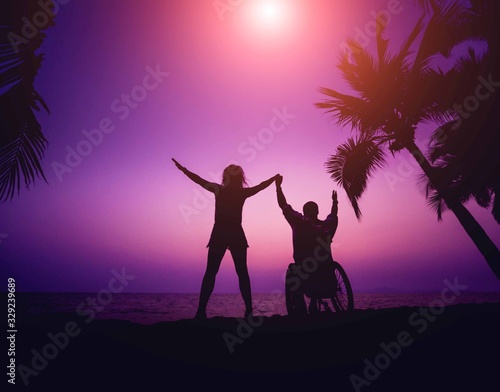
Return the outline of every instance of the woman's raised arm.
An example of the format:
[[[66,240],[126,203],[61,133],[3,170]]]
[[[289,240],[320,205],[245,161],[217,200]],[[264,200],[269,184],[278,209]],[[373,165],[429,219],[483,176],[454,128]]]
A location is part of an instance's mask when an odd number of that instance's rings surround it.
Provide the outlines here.
[[[252,196],[271,185],[279,176],[279,174],[278,174],[273,177],[265,181],[264,181],[257,185],[253,187],[249,188],[246,189],[246,196],[248,197]]]
[[[198,175],[194,173],[191,172],[187,169],[181,165],[174,159],[172,157],[172,160],[178,169],[181,171],[189,178],[194,182],[201,186],[207,190],[213,193],[217,193],[219,186],[218,184],[210,182],[202,178]]]

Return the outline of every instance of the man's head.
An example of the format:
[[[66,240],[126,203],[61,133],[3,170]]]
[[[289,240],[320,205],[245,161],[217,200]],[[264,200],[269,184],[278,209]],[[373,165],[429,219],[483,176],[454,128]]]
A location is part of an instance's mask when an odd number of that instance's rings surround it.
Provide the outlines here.
[[[305,203],[303,207],[303,213],[306,218],[311,219],[317,219],[317,217],[319,212],[318,205],[314,202],[310,201],[306,203]]]

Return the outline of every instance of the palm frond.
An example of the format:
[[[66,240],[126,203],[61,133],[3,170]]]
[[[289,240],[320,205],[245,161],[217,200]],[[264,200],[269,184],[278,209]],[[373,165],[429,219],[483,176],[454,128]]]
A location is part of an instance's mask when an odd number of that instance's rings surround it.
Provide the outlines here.
[[[439,193],[427,177],[422,177],[421,182],[425,182],[426,194],[429,204],[438,213],[438,219],[442,220],[442,213],[446,208],[446,201],[458,202],[463,204],[473,197],[482,208],[488,208],[491,204],[492,193],[491,186],[499,177],[493,171],[493,162],[492,157],[497,156],[499,138],[488,137],[488,133],[493,133],[489,128],[486,132],[472,122],[457,117],[445,123],[433,131],[429,142],[427,156],[433,167],[434,174],[433,179],[435,185],[439,185]]]
[[[41,177],[46,181],[41,165],[41,161],[47,142],[39,129],[34,132],[35,127],[26,120],[23,124],[18,137],[0,149],[0,200],[5,201],[13,198],[17,190],[18,195],[21,187],[21,176],[24,180],[24,184],[27,189],[37,178]]]
[[[500,14],[500,3],[496,0],[468,0],[469,6],[468,12],[465,16],[466,28],[470,38],[476,40],[483,40],[487,43],[490,50],[496,50],[500,28],[499,30],[498,18]]]
[[[438,221],[442,221],[442,216],[444,211],[448,209],[448,208],[444,200],[440,195],[439,193],[433,190],[428,192],[430,193],[427,196],[427,203],[428,207],[435,211]]]
[[[453,47],[471,38],[465,26],[466,22],[466,16],[469,11],[467,4],[459,0],[455,0],[450,3],[442,3],[436,6],[432,15],[426,26],[414,63],[419,68],[426,66],[430,58],[438,54],[448,56]]]
[[[373,138],[359,138],[357,139],[349,138],[346,142],[338,146],[335,154],[330,156],[325,165],[327,171],[335,182],[345,190],[358,220],[362,215],[358,202],[365,190],[369,179],[373,174],[376,169],[382,167],[385,162],[385,153],[375,141]]]
[[[498,161],[498,145],[500,140],[498,136],[487,139],[487,134],[481,134],[482,138],[477,139],[478,135],[476,128],[472,133],[470,124],[464,121],[452,121],[443,125],[434,131],[430,139],[428,156],[434,167],[435,173],[434,181],[439,184],[441,195],[437,192],[434,186],[427,180],[426,185],[426,195],[430,204],[438,213],[438,218],[441,219],[441,213],[444,209],[444,200],[453,200],[463,203],[473,198],[480,207],[484,208],[495,207],[494,191],[500,182],[499,167],[494,163]],[[496,210],[491,213],[495,216]],[[488,140],[485,146],[484,140]],[[426,181],[423,177],[422,182]]]
[[[415,41],[421,33],[425,27],[424,20],[424,16],[421,16],[408,36],[401,47],[398,55],[397,56],[397,63],[401,64],[404,59],[410,54],[410,50]]]
[[[341,54],[338,65],[342,76],[357,95],[342,94],[334,90],[323,88],[319,91],[331,98],[315,105],[321,109],[326,109],[327,113],[331,113],[334,120],[341,126],[350,125],[364,135],[373,135],[377,133],[394,134],[395,123],[397,123],[399,133],[411,128],[418,120],[420,115],[427,113],[425,109],[431,105],[427,105],[419,112],[409,117],[417,119],[407,126],[401,127],[401,111],[408,111],[412,104],[408,102],[408,76],[411,70],[408,57],[410,48],[424,27],[423,18],[419,20],[400,51],[394,55],[390,54],[388,50],[388,41],[383,36],[385,25],[381,20],[377,19],[377,61],[367,49],[362,47],[355,39],[348,39],[347,43],[350,50],[344,50]]]
[[[330,113],[333,120],[335,120],[337,124],[342,126],[351,125],[352,128],[355,128],[363,132],[369,133],[376,129],[377,119],[377,113],[372,110],[368,102],[361,98],[350,95],[340,93],[334,90],[327,88],[320,88],[319,91],[324,95],[330,97],[330,99],[326,99],[321,102],[314,104],[317,108],[325,110],[326,113]]]
[[[415,0],[415,5],[416,5],[425,10],[426,13],[431,14],[439,9],[439,8],[443,2],[443,0]]]
[[[483,208],[489,208],[491,204],[492,200],[492,192],[486,187],[481,187],[471,193],[475,200],[478,205]]]
[[[386,24],[381,17],[377,16],[376,23],[376,27],[377,27],[376,31],[377,51],[379,63],[379,69],[384,67],[387,62],[388,58],[388,44],[389,40],[383,38],[383,33],[385,29]]]
[[[442,216],[444,211],[448,209],[445,199],[435,188],[428,178],[424,173],[420,173],[417,178],[417,184],[421,190],[424,194],[427,201],[427,206],[436,213],[438,221],[442,221]],[[443,173],[439,173],[441,168],[435,168],[436,173],[440,174],[435,177],[443,177]]]
[[[407,93],[405,97],[404,106],[410,109],[407,113],[411,123],[415,126],[415,121],[441,121],[450,119],[448,112],[453,102],[449,102],[454,95],[447,92],[456,88],[457,84],[446,83],[449,78],[439,71],[433,69],[432,59],[437,55],[448,55],[453,47],[465,40],[467,36],[463,34],[463,20],[467,7],[459,1],[454,1],[450,3],[435,4],[435,10],[426,25],[408,76],[406,85]],[[424,25],[424,20],[422,16],[401,49],[400,56],[408,54],[411,46],[421,32]]]
[[[494,197],[492,202],[493,206],[492,210],[492,214],[497,223],[500,224],[500,186],[497,186],[493,192]]]
[[[498,212],[495,208],[499,208],[495,204],[496,196],[491,189],[485,186],[480,186],[476,188],[471,188],[471,185],[463,176],[457,175],[453,177],[454,169],[446,165],[441,167],[435,167],[439,179],[447,182],[442,194],[438,192],[426,176],[422,173],[418,181],[423,186],[429,207],[437,213],[438,220],[442,221],[442,213],[448,208],[445,200],[455,200],[463,204],[473,198],[480,207],[484,208],[488,208],[493,204],[492,213],[498,223]]]
[[[365,99],[369,99],[376,95],[379,88],[376,82],[378,79],[378,70],[374,56],[365,48],[361,47],[359,43],[354,38],[350,38],[346,41],[350,51],[346,50],[341,53],[337,66],[340,71],[343,78],[353,90],[357,92],[359,96]]]
[[[22,36],[22,19],[32,20],[35,13],[39,11],[38,1],[30,0],[4,0],[0,6],[0,117],[2,121],[0,125],[0,201],[6,201],[19,194],[22,182],[27,189],[38,177],[46,181],[41,162],[47,142],[41,131],[41,127],[34,114],[34,110],[39,111],[42,106],[49,113],[48,106],[34,87],[34,81],[43,60],[43,54],[35,54],[46,36],[42,31],[54,24],[52,18],[32,37],[16,46],[9,40],[9,34],[13,33]],[[49,7],[51,2],[46,2]]]
[[[459,123],[454,120],[446,123],[437,128],[432,132],[428,147],[429,149],[427,156],[431,163],[436,164],[440,164],[440,161],[446,160],[448,156],[454,153],[450,150],[452,138],[453,139],[456,132],[456,128]]]

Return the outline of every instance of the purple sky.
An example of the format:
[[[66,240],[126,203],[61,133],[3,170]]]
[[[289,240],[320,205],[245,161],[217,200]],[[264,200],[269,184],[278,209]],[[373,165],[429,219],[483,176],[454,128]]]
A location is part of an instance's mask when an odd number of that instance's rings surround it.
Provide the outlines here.
[[[345,267],[355,291],[384,287],[408,290],[441,290],[444,279],[457,279],[472,290],[500,290],[500,285],[452,213],[444,213],[444,221],[439,223],[414,181],[420,172],[406,152],[389,158],[387,166],[375,175],[361,201],[363,220],[357,221],[343,190],[337,188],[323,168],[324,162],[351,133],[336,126],[313,104],[323,99],[317,88],[323,86],[349,92],[335,65],[344,39],[365,30],[374,21],[371,11],[393,9],[386,34],[396,49],[421,12],[411,1],[340,1],[314,0],[276,1],[275,8],[259,8],[263,2],[244,0],[232,9],[215,9],[213,0],[71,1],[62,6],[41,50],[46,55],[35,85],[52,112],[38,114],[49,144],[43,163],[49,184],[40,181],[29,191],[0,206],[0,246],[2,282],[10,275],[18,280],[18,291],[95,291],[107,287],[112,269],[125,270],[136,277],[126,289],[133,292],[198,292],[206,261],[206,246],[213,222],[214,204],[212,196],[188,180],[171,162],[171,157],[208,180],[218,180],[224,167],[235,162],[243,167],[252,185],[279,173],[284,176],[283,189],[290,204],[298,211],[308,199],[319,203],[321,219],[329,212],[331,189],[339,189],[339,227],[332,245],[334,258]],[[273,185],[246,202],[242,222],[249,242],[248,263],[254,293],[283,289],[283,272],[292,260],[291,231],[278,208]],[[237,278],[228,252],[216,281],[215,292],[238,292]],[[489,212],[470,202],[467,206],[496,244],[500,247],[500,228]],[[433,125],[428,123],[417,132],[417,141],[422,147]],[[86,134],[92,135],[95,145],[91,145]],[[399,183],[388,180],[396,173]],[[79,151],[79,159],[67,151]]]

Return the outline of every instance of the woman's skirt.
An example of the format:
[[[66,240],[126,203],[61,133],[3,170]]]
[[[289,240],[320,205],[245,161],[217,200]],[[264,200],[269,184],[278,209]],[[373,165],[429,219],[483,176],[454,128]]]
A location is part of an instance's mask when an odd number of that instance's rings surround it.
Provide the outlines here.
[[[207,247],[214,246],[218,246],[226,248],[237,247],[241,247],[245,248],[249,247],[245,234],[241,225],[236,226],[232,225],[225,225],[215,224],[212,231]]]

